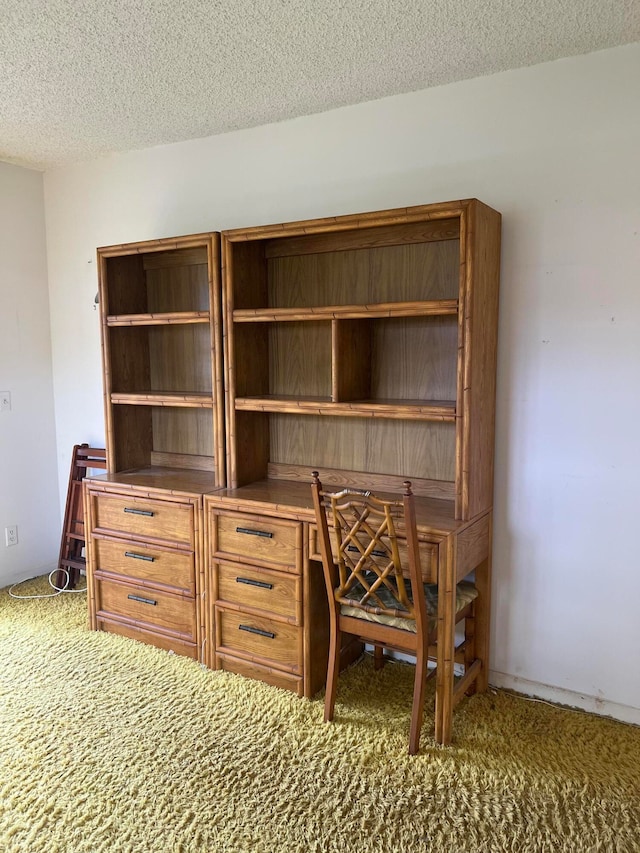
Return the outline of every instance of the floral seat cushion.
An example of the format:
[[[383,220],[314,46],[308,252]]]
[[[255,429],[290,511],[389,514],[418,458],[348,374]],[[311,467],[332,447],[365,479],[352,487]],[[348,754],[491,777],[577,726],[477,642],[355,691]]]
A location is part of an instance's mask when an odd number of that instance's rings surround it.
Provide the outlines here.
[[[365,588],[356,582],[346,594],[341,607],[341,614],[382,624],[416,633],[416,623],[414,619],[400,615],[394,616],[380,612],[379,608],[369,605],[358,606],[345,603],[345,599],[358,603],[366,594]],[[426,606],[428,617],[427,633],[431,633],[436,626],[438,605],[438,593],[436,584],[424,584]],[[473,584],[463,581],[456,586],[456,613],[458,613],[478,597],[478,591]],[[387,608],[398,610],[399,606],[397,601],[393,595],[386,587],[382,586],[377,591],[378,597]],[[407,590],[411,598],[410,582],[406,581]]]

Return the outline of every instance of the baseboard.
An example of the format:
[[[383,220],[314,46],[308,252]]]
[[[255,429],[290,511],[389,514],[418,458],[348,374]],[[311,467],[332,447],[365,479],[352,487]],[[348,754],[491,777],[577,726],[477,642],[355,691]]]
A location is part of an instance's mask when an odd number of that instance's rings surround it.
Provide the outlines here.
[[[23,568],[15,570],[0,578],[0,587],[7,587],[39,577],[44,576],[48,576],[51,572],[56,570],[57,563],[51,563],[34,569],[27,570]]]
[[[610,717],[623,722],[640,726],[640,709],[607,700],[601,697],[585,694],[532,681],[490,669],[489,678],[489,683],[498,688],[505,688],[524,695],[548,701],[552,703],[576,708],[602,716]]]

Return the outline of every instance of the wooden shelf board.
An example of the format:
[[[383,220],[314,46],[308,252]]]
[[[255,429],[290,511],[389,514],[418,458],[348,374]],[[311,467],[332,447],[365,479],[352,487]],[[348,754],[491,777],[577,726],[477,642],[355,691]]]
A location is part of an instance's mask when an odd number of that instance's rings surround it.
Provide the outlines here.
[[[233,311],[233,322],[267,322],[310,321],[338,319],[361,319],[455,315],[458,311],[458,299],[435,300],[412,302],[399,302],[347,305],[314,306],[307,308],[273,308],[239,309]]]
[[[207,324],[210,320],[210,315],[208,311],[194,311],[192,312],[175,312],[159,313],[137,314],[109,315],[106,319],[107,326],[111,327],[126,326],[171,325],[202,324]]]
[[[154,391],[153,392],[135,393],[111,392],[111,404],[184,407],[201,408],[212,408],[214,404],[213,395],[210,393]]]
[[[433,420],[454,422],[456,417],[456,407],[453,401],[366,400],[342,402],[333,402],[327,397],[314,397],[304,398],[288,396],[236,397],[235,404],[236,411],[252,411],[320,415],[404,419]]]

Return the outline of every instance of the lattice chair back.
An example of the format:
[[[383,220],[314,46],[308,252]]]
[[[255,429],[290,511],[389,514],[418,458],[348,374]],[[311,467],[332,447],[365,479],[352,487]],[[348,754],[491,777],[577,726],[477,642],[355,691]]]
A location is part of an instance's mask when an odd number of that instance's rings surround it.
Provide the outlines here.
[[[404,500],[384,500],[364,490],[348,488],[336,493],[318,492],[320,504],[331,527],[326,528],[332,543],[332,554],[337,570],[333,591],[336,602],[352,615],[367,618],[366,614],[391,619],[420,620],[420,606],[416,607],[412,595],[412,587],[422,593],[422,588],[417,543],[412,547],[413,497],[409,480],[405,484]],[[403,535],[408,537],[409,564],[413,553],[414,567],[402,564],[397,538],[396,527],[398,522],[404,527]],[[417,585],[410,582],[412,578],[420,579]],[[318,474],[313,473],[319,487]],[[407,505],[411,517],[407,519]]]

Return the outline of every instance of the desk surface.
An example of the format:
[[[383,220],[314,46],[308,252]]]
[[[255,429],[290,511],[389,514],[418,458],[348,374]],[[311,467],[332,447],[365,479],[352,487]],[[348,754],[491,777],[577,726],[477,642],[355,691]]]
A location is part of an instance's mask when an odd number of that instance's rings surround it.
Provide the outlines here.
[[[310,484],[271,479],[258,481],[236,489],[221,489],[207,495],[208,503],[221,503],[225,508],[294,517],[302,521],[314,521],[314,515]],[[453,532],[459,532],[471,523],[454,520],[454,502],[420,497],[415,497],[417,527],[420,531],[438,536],[447,536]],[[376,493],[381,497],[399,499],[399,494]]]

